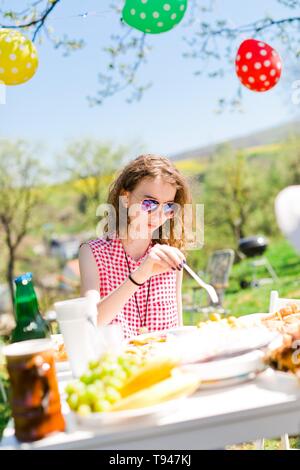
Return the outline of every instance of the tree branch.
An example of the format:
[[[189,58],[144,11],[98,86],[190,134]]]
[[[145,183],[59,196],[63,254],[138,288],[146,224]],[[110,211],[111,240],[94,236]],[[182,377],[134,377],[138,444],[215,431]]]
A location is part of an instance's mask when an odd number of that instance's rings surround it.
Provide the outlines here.
[[[275,20],[271,18],[265,18],[249,24],[242,26],[234,28],[222,28],[215,30],[210,30],[208,35],[217,36],[223,36],[225,34],[229,36],[246,33],[250,32],[253,33],[258,33],[265,29],[270,28],[274,26],[279,26],[285,24],[291,24],[295,22],[300,22],[300,16],[291,17],[285,18],[279,20]]]
[[[51,13],[57,5],[61,0],[53,0],[50,6],[42,13],[40,18],[29,21],[29,22],[17,25],[6,25],[0,24],[0,28],[9,29],[26,29],[31,27],[37,25],[37,26],[34,32],[32,40],[34,42],[39,31],[45,23]],[[31,6],[35,6],[41,2],[37,1]]]
[[[210,78],[219,78],[224,76],[227,68],[220,62],[223,57],[232,64],[234,40],[241,34],[247,34],[254,37],[263,32],[274,32],[283,45],[297,57],[300,53],[299,48],[299,29],[292,27],[300,24],[300,15],[291,15],[277,19],[266,17],[245,25],[229,27],[229,20],[219,18],[212,26],[211,15],[214,8],[214,0],[189,0],[189,11],[183,25],[187,30],[185,40],[189,47],[189,52],[182,55],[186,58],[201,59],[200,71],[195,71],[195,75],[200,75],[204,72]],[[149,49],[148,40],[151,36],[136,32],[123,23],[123,28],[127,28],[125,34],[112,35],[112,45],[104,49],[109,55],[107,70],[99,74],[100,88],[94,97],[86,97],[91,105],[100,105],[105,99],[130,89],[132,93],[126,101],[130,102],[140,100],[146,90],[151,87],[151,83],[141,84],[137,82],[137,76],[142,66],[146,61]],[[34,28],[33,37],[33,42],[41,32],[52,42],[55,48],[63,46],[67,48],[67,52],[83,47],[83,41],[71,41],[65,36],[61,39],[53,37],[47,24],[52,12],[61,0],[49,0],[45,9],[41,12],[36,12],[43,0],[34,0],[28,8],[20,12],[0,10],[3,17],[10,18],[14,25],[0,25],[0,28],[8,28],[21,29]],[[241,92],[239,91],[238,96],[230,100],[221,98],[219,102],[219,110],[224,110],[228,105],[234,109],[241,109]],[[279,3],[284,7],[291,10],[300,9],[300,0],[274,0],[274,3]],[[115,4],[110,6],[117,16],[121,14],[119,2],[112,0]],[[210,14],[209,20],[205,21],[205,12]],[[219,63],[211,66],[210,59]],[[218,43],[218,38],[222,40],[221,44]]]

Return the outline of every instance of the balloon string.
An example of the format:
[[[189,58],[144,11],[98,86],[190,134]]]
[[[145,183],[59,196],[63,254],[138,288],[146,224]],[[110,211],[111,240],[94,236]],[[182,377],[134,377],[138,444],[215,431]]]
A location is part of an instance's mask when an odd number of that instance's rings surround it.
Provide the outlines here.
[[[95,11],[85,12],[68,16],[55,16],[51,17],[51,20],[60,19],[83,18],[84,19],[91,16],[96,17],[102,16],[108,13],[112,13],[114,11],[110,10],[104,10],[102,11]]]

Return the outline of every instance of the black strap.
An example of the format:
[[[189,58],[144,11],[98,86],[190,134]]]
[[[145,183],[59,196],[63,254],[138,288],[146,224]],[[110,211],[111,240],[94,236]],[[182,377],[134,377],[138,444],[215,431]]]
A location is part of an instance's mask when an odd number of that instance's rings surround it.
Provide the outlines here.
[[[129,277],[129,278],[134,284],[138,286],[141,286],[145,283],[139,283],[134,280],[131,275],[130,273],[128,277]]]
[[[137,309],[141,324],[142,327],[146,326],[147,317],[148,307],[148,302],[150,290],[151,282],[151,277],[149,278],[148,287],[146,304],[145,321],[143,322],[140,312],[136,295],[136,293],[134,293],[135,300]],[[134,281],[131,276],[130,266],[129,263],[127,255],[125,251],[124,246],[123,249],[127,263],[128,267],[129,275],[130,280],[139,286],[144,284],[139,284]]]

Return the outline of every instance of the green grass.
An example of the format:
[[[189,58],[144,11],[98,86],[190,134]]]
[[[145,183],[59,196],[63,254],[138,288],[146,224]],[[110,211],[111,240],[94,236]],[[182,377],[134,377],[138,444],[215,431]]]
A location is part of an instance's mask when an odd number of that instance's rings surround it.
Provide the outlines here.
[[[278,439],[273,439],[271,440],[265,440],[264,445],[264,450],[280,450],[280,440]],[[255,445],[254,443],[244,443],[244,444],[229,446],[225,447],[229,450],[256,450]],[[289,436],[289,440],[290,446],[293,449],[300,449],[300,437],[298,436]]]
[[[287,241],[283,240],[278,240],[271,243],[265,255],[272,265],[280,281],[258,287],[242,289],[240,287],[241,280],[251,281],[253,276],[253,269],[251,266],[252,259],[247,259],[233,266],[229,287],[226,291],[224,302],[224,306],[232,316],[240,316],[253,313],[268,312],[270,295],[272,290],[278,290],[281,297],[296,298],[300,298],[300,257],[293,249]],[[195,281],[185,274],[183,285],[183,294],[191,292],[192,286],[196,286]],[[269,277],[269,273],[262,268],[257,268],[257,278],[264,278]],[[184,312],[184,317],[185,323],[189,323],[189,313]],[[203,302],[206,296],[202,294]]]

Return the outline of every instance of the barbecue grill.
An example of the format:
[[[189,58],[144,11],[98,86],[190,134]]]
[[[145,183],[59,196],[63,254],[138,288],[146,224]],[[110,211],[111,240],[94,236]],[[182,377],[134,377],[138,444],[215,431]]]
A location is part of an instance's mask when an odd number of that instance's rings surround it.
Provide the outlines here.
[[[252,237],[243,238],[239,240],[239,249],[245,256],[249,257],[260,256],[264,253],[268,246],[268,242],[265,237],[261,236],[250,236]]]
[[[266,238],[258,235],[259,236],[252,236],[245,238],[241,238],[239,241],[239,251],[249,258],[253,257],[257,257],[261,256],[261,258],[255,259],[249,264],[252,269],[252,281],[245,279],[241,279],[240,284],[241,288],[253,287],[257,287],[267,282],[278,281],[278,278],[274,269],[271,264],[267,258],[262,256],[268,246],[268,242]],[[262,279],[257,279],[257,268],[261,267],[265,268],[271,276],[270,278]]]

